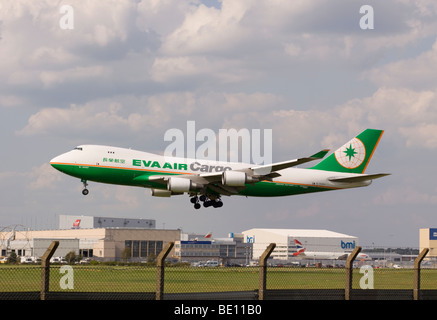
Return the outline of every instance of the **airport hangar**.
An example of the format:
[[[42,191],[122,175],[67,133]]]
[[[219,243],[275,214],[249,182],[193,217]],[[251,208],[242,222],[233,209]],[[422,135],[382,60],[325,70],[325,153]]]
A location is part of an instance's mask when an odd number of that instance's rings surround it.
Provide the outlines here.
[[[253,258],[258,260],[270,243],[275,243],[276,246],[270,257],[272,260],[291,261],[295,259],[292,254],[303,248],[308,252],[351,252],[359,245],[359,241],[357,237],[331,231],[327,230],[311,229],[271,229],[255,228],[242,232],[246,242],[253,243]],[[295,240],[300,242],[299,247],[296,243]]]

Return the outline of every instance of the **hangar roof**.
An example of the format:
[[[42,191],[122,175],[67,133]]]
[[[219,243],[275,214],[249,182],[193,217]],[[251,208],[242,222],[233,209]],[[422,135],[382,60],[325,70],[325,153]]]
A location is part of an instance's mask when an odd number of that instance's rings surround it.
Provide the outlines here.
[[[357,238],[354,236],[348,235],[332,231],[326,230],[320,229],[322,230],[316,229],[280,229],[258,228],[254,228],[242,232],[248,234],[252,233],[257,232],[273,233],[280,236],[306,237],[327,237],[336,238],[334,237],[343,238]]]

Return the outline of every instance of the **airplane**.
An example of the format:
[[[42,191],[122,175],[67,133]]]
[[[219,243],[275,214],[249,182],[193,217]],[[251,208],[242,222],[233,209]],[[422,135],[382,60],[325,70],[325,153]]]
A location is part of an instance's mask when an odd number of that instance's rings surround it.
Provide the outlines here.
[[[324,149],[310,156],[292,160],[263,165],[170,157],[124,148],[99,145],[81,145],[68,152],[55,157],[50,162],[51,166],[63,173],[80,179],[83,184],[83,196],[88,194],[88,181],[110,184],[150,188],[152,196],[161,197],[168,197],[187,193],[195,209],[199,209],[202,201],[204,207],[218,208],[224,206],[221,197],[237,195],[241,196],[268,197],[285,196],[368,186],[375,179],[390,175],[385,173],[375,174],[364,174],[365,170],[383,134],[384,130],[366,129],[327,157],[323,159],[330,150]],[[324,159],[314,166],[309,168],[294,168],[302,163]]]
[[[346,260],[352,252],[340,251],[336,252],[312,251],[306,251],[306,249],[298,239],[294,239],[297,251],[292,254],[293,258],[304,259],[327,260]],[[366,254],[362,253],[358,253],[356,260],[370,260],[370,257]]]

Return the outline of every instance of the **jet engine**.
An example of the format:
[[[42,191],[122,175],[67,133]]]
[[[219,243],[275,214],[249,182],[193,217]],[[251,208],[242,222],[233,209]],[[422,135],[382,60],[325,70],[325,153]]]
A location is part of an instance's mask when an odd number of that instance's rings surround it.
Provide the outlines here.
[[[171,177],[168,181],[167,189],[170,191],[175,192],[187,192],[192,191],[200,187],[195,183],[194,183],[189,179],[175,177]]]
[[[228,186],[232,186],[236,187],[241,186],[245,186],[245,184],[252,183],[260,181],[259,180],[253,177],[249,176],[245,173],[244,172],[232,171],[224,171],[222,175],[222,184]]]
[[[159,197],[170,197],[172,194],[172,192],[167,190],[159,189],[151,189],[151,192],[152,196]]]

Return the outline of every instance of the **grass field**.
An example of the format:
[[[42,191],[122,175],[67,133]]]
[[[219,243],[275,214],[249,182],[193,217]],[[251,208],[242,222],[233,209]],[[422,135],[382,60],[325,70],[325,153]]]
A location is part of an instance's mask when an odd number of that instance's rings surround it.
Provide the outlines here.
[[[50,273],[50,291],[57,291],[63,290],[61,285],[68,283],[74,287],[67,290],[82,292],[155,292],[157,271],[155,267],[117,266],[73,266],[72,272],[61,273],[60,266],[52,266]],[[242,268],[209,268],[169,267],[165,270],[165,293],[244,291],[251,291],[259,288],[259,271],[258,267]],[[276,268],[272,267],[267,269],[267,289],[344,289],[346,276],[345,269],[311,268]],[[0,292],[14,292],[39,291],[41,284],[41,266],[13,266],[1,265],[0,270]],[[373,269],[374,289],[413,289],[414,277],[414,269]],[[437,269],[424,269],[422,273],[421,289],[437,289]],[[353,289],[360,289],[360,281],[363,276],[359,269],[355,269],[353,276]]]

